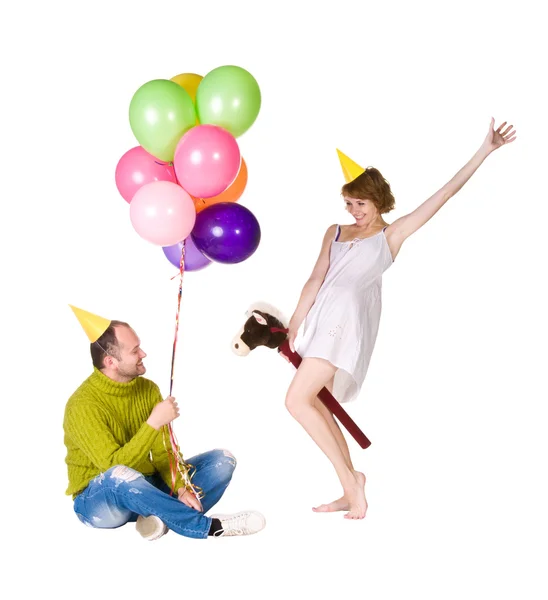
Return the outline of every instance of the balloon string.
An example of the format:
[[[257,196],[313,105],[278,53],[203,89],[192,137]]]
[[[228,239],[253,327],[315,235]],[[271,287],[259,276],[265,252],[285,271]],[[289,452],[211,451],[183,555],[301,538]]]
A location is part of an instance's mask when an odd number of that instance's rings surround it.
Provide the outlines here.
[[[163,429],[163,437],[164,447],[168,453],[171,476],[171,488],[170,495],[172,495],[175,489],[177,473],[179,473],[183,482],[184,487],[190,490],[199,499],[204,496],[202,489],[192,484],[192,480],[195,470],[194,466],[185,462],[180,450],[171,422],[167,426],[172,449],[168,450],[165,438],[165,429]],[[179,327],[182,292],[183,277],[185,269],[185,242],[183,242],[181,256],[179,273],[180,277],[174,339],[173,345],[171,365],[170,386],[169,396],[171,396],[173,391],[174,371],[175,359],[177,344]],[[194,472],[190,473],[191,469]]]
[[[168,456],[171,475],[171,486],[170,495],[172,495],[175,489],[177,474],[180,474],[183,483],[183,487],[191,491],[198,500],[202,499],[205,495],[201,487],[192,483],[192,479],[196,473],[196,469],[194,465],[185,462],[179,449],[179,446],[172,428],[171,424],[162,427],[162,435],[164,448]],[[166,428],[170,438],[171,448],[168,449],[166,441]]]
[[[183,242],[180,263],[180,271],[179,269],[180,279],[178,293],[178,299],[176,317],[175,332],[173,345],[171,366],[170,387],[170,395],[172,395],[174,372],[175,357],[177,344],[179,325],[180,310],[182,294],[182,287],[184,271],[184,267],[185,249],[186,244],[187,243]]]

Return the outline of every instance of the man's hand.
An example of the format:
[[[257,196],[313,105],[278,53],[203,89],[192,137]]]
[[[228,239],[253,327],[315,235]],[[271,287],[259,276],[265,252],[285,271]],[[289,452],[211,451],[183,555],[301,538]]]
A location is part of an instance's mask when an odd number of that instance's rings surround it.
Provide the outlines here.
[[[191,491],[183,487],[178,489],[178,499],[182,502],[189,507],[201,512],[204,511],[200,501]]]
[[[147,421],[154,429],[158,430],[163,426],[168,424],[179,416],[179,409],[174,397],[169,396],[163,401],[158,403],[152,411]]]

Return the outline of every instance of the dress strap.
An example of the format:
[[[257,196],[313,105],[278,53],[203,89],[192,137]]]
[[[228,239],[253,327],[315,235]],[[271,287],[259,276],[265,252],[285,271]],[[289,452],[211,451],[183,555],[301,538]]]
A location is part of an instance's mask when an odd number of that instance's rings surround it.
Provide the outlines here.
[[[340,225],[337,225],[337,227],[335,241],[337,241],[340,235],[341,229],[340,230]]]

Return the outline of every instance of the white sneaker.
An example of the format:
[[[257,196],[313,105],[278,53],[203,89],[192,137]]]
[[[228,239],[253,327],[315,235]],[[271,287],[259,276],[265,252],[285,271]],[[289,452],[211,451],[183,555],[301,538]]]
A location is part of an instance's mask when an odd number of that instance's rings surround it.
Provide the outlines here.
[[[162,522],[160,518],[154,515],[146,517],[139,515],[136,522],[136,528],[138,532],[145,539],[149,541],[153,541],[158,539],[168,532],[168,527]]]
[[[248,535],[256,533],[262,530],[266,524],[266,519],[262,514],[256,511],[244,511],[231,515],[211,515],[211,518],[215,518],[220,520],[223,529],[214,534],[214,537],[235,536]]]

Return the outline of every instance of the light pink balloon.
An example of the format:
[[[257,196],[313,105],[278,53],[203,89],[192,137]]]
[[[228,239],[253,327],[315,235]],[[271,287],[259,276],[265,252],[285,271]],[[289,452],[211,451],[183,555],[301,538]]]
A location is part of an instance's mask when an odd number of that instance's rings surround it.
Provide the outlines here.
[[[116,184],[119,192],[126,201],[130,203],[137,190],[148,183],[155,181],[169,181],[177,184],[174,168],[167,163],[161,161],[144,150],[140,145],[131,149],[124,154],[119,161],[116,168],[115,177]]]
[[[209,198],[217,195],[224,191],[233,182],[237,175],[240,167],[241,157],[238,144],[234,136],[223,128],[213,125],[197,125],[184,134],[177,145],[173,161],[176,175],[180,185],[191,195],[200,198]]]
[[[196,216],[193,200],[185,190],[175,183],[163,181],[155,181],[145,185],[136,192],[130,204],[130,217],[133,227],[142,238],[154,244],[161,246],[167,246],[175,244],[186,238],[194,227]]]

